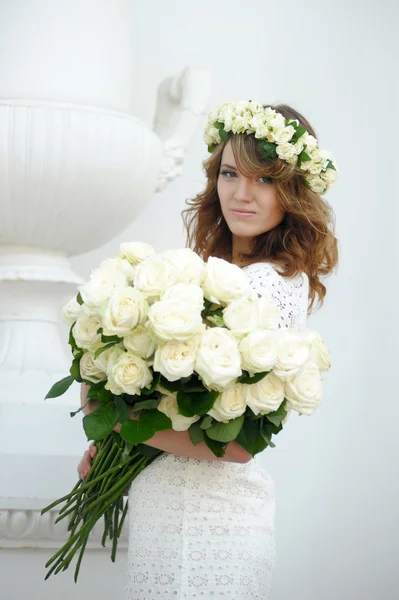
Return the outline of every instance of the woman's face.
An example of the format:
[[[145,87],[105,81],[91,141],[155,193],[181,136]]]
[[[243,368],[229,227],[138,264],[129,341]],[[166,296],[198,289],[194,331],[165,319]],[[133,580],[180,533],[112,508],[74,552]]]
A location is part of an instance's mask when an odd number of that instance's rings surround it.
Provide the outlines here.
[[[252,238],[273,229],[283,220],[284,213],[278,204],[275,186],[269,178],[263,177],[256,179],[247,177],[238,171],[230,142],[228,142],[223,151],[217,187],[222,213],[233,236],[233,241],[245,244],[250,240],[240,238]]]

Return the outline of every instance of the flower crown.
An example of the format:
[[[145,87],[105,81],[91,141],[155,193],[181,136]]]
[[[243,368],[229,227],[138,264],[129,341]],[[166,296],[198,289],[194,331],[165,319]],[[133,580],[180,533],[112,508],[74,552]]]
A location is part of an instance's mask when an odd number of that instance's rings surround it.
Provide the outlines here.
[[[308,133],[298,120],[285,119],[283,115],[270,107],[265,107],[260,103],[252,101],[240,101],[236,102],[228,102],[215,109],[209,114],[204,133],[204,140],[211,153],[219,143],[228,141],[230,134],[254,134],[259,141],[259,145],[263,151],[262,158],[279,158],[299,167],[304,173],[305,181],[309,188],[319,194],[324,194],[337,177],[337,169],[335,161],[328,151],[320,149],[316,138]]]

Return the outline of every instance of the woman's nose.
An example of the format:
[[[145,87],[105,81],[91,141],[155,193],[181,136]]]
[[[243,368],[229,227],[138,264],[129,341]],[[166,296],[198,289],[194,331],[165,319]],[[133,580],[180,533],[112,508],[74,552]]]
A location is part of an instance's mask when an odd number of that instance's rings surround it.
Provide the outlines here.
[[[242,201],[252,201],[252,184],[250,180],[245,177],[243,177],[238,180],[234,196],[237,200]]]

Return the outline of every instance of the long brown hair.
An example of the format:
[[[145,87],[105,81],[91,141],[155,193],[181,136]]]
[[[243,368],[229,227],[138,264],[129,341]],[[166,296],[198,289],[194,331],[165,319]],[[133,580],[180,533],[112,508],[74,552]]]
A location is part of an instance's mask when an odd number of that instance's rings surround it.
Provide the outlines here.
[[[309,278],[309,313],[312,308],[317,294],[319,307],[323,304],[326,288],[319,278],[329,274],[338,264],[338,243],[334,234],[335,222],[334,212],[328,203],[305,185],[303,173],[296,166],[279,159],[261,159],[259,146],[253,134],[230,135],[230,139],[238,170],[247,176],[254,177],[271,177],[277,192],[277,199],[284,213],[283,221],[274,228],[254,238],[250,253],[240,254],[240,260],[245,263],[268,261],[284,269],[278,273],[285,277],[291,277],[305,271]],[[210,255],[232,261],[232,236],[221,210],[217,189],[221,159],[225,143],[220,143],[203,164],[207,179],[205,190],[194,198],[186,201],[188,208],[183,210],[182,215],[187,234],[187,246],[191,248],[206,260]],[[310,123],[299,113],[287,105],[278,105],[272,107],[287,119],[297,119],[311,135],[317,137]]]

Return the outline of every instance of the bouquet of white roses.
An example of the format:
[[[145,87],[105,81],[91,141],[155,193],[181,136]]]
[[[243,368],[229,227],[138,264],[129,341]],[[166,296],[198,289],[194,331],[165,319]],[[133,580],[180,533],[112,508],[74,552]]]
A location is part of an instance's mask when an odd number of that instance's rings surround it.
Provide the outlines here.
[[[78,550],[79,554],[75,572],[76,581],[87,541],[96,522],[104,516],[103,546],[108,536],[112,541],[111,557],[114,561],[117,545],[127,511],[127,503],[123,504],[123,493],[138,474],[163,452],[144,444],[159,430],[188,430],[193,444],[204,442],[217,457],[223,456],[229,443],[235,441],[253,456],[273,444],[272,435],[280,432],[291,409],[310,416],[320,403],[322,392],[321,372],[330,368],[329,354],[318,333],[310,330],[279,329],[279,308],[273,299],[265,296],[259,297],[251,289],[245,272],[237,266],[215,257],[210,257],[206,263],[194,252],[186,248],[157,253],[147,244],[125,243],[115,257],[104,261],[91,275],[89,282],[78,288],[79,293],[63,309],[64,319],[70,327],[69,342],[73,354],[70,375],[55,384],[45,398],[53,398],[62,395],[74,381],[90,385],[88,397],[97,399],[99,407],[83,418],[83,426],[88,439],[96,442],[98,450],[88,477],[78,482],[72,492],[45,508],[42,513],[65,501],[57,520],[69,517],[70,539],[45,565],[53,564],[46,577],[67,568]],[[120,434],[113,430],[120,423]]]

